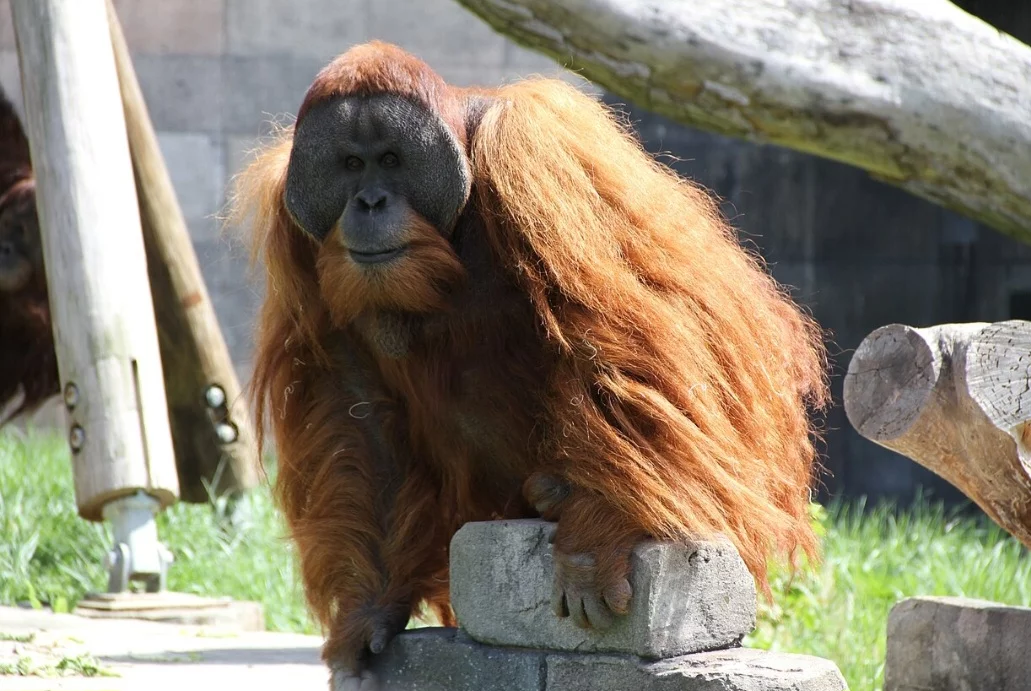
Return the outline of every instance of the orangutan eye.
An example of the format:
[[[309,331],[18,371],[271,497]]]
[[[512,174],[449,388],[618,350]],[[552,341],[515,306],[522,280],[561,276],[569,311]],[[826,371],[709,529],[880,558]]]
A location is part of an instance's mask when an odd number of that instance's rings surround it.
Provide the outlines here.
[[[388,168],[397,166],[399,164],[399,160],[395,153],[387,152],[381,159],[381,165]]]
[[[364,162],[359,158],[355,156],[348,156],[345,160],[345,167],[349,170],[354,171],[358,171],[362,170],[364,166]]]

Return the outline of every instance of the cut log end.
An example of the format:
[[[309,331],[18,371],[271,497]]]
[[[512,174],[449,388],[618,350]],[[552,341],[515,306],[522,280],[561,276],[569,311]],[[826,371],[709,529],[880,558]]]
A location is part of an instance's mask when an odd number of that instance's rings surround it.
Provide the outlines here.
[[[865,437],[878,442],[888,441],[903,435],[916,420],[934,389],[940,374],[941,357],[935,344],[929,341],[918,329],[900,324],[892,324],[874,331],[862,343],[851,360],[844,382],[844,408],[850,423]]]

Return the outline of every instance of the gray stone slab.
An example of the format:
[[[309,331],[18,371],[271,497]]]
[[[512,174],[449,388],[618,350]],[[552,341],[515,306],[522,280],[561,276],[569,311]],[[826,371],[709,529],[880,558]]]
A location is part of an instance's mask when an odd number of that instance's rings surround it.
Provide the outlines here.
[[[439,71],[444,65],[469,66],[475,65],[488,70],[502,67],[505,62],[505,39],[484,22],[452,0],[392,0],[388,2],[374,0],[370,5],[370,20],[368,37],[394,43],[415,54]]]
[[[283,56],[244,57],[227,56],[222,66],[226,87],[221,103],[224,129],[227,134],[249,135],[257,137],[270,131],[270,122],[288,124],[292,122],[312,81],[326,63],[321,60]]]
[[[205,282],[224,338],[234,363],[242,365],[251,361],[254,345],[254,325],[261,295],[260,286],[253,282],[247,266],[246,251],[227,239],[206,241],[195,241],[194,246]]]
[[[242,688],[251,691],[280,691],[284,689],[326,689],[329,673],[320,658],[321,637],[292,634],[244,631],[233,626],[172,624],[124,619],[93,619],[41,610],[0,607],[0,665],[16,664],[27,657],[35,668],[53,668],[65,658],[94,657],[101,675],[80,677],[74,669],[61,676],[0,676],[0,691],[182,691],[186,689],[221,689]]]
[[[550,691],[846,691],[847,685],[835,664],[822,658],[741,648],[729,650],[706,652],[655,662],[644,662],[629,656],[583,655],[549,655],[546,660],[547,672],[545,688]]]
[[[429,628],[404,632],[394,639],[383,655],[376,659],[374,670],[379,674],[384,691],[518,691],[543,691],[542,681],[545,675],[544,655],[539,652],[487,647],[473,642],[456,629],[446,628]]]
[[[13,26],[13,18],[11,13],[9,0],[0,0],[0,50],[12,50],[16,49],[16,43]]]
[[[848,688],[833,662],[808,656],[777,653],[742,648],[693,654],[656,662],[644,661],[635,656],[579,653],[544,653],[527,649],[495,647],[476,643],[457,630],[436,628],[407,631],[396,637],[383,655],[373,663],[382,684],[382,691],[755,691],[841,691]]]
[[[209,56],[133,54],[133,62],[154,128],[159,131],[193,131],[216,132],[222,128],[222,110],[223,90],[221,58]]]
[[[550,539],[555,525],[538,520],[468,523],[456,534],[451,543],[451,599],[459,624],[476,640],[489,644],[581,652],[619,652],[657,659],[731,646],[755,627],[756,597],[754,580],[729,542],[695,542],[677,545],[650,542],[637,546],[631,558],[631,582],[634,592],[629,613],[604,633],[577,628],[569,618],[556,618],[550,607],[553,567]]]
[[[19,60],[16,50],[0,50],[0,85],[13,105],[20,118],[23,118],[24,111],[23,106]]]
[[[1021,691],[1031,688],[1031,608],[1007,606],[987,601],[945,597],[920,597],[902,600],[892,610],[888,618],[885,691],[967,691],[975,689],[998,691]]]
[[[223,1],[197,0],[114,0],[114,4],[128,44],[131,51],[145,53],[215,55],[222,53],[224,29],[224,5]]]
[[[219,210],[223,196],[223,186],[225,178],[223,145],[220,138],[201,133],[158,132],[158,141],[182,211],[187,222],[192,236],[196,240],[211,240],[217,237],[218,225],[214,217]]]
[[[301,2],[278,0],[228,0],[226,10],[227,52],[234,55],[257,56],[279,55],[311,58],[326,63],[352,45],[368,38],[367,21],[368,9],[366,0],[305,0]],[[395,2],[385,2],[394,12],[398,12]]]

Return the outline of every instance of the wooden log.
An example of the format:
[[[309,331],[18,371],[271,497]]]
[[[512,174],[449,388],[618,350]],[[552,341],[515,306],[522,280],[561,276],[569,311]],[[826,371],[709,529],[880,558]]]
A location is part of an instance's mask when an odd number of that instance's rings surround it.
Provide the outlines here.
[[[844,381],[844,407],[849,420],[862,436],[912,459],[954,484],[1001,526],[1031,548],[1031,322],[1014,320],[995,323],[948,324],[921,329],[894,323],[872,332],[860,345],[852,359]]]
[[[212,491],[216,496],[251,489],[259,483],[259,460],[248,408],[204,281],[190,236],[156,137],[115,8],[108,0],[108,15],[134,171],[164,374],[166,394],[182,499],[193,502],[208,502]]]
[[[561,63],[615,94],[686,125],[752,141],[775,144],[857,166],[877,178],[991,226],[1025,243],[1031,239],[1031,48],[944,0],[691,0],[457,0],[504,35]]]
[[[37,184],[37,199],[59,368],[68,415],[76,498],[80,514],[88,520],[102,521],[102,507],[111,501],[143,490],[165,507],[177,499],[178,487],[156,330],[134,182],[104,0],[11,0],[22,77],[26,127]]]

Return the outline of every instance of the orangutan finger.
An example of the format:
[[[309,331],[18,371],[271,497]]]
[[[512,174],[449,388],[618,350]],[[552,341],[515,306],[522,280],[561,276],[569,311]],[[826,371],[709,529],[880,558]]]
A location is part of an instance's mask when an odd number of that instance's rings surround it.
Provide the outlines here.
[[[619,580],[616,584],[610,586],[603,591],[603,598],[609,609],[614,613],[618,615],[624,615],[628,613],[630,603],[632,596],[632,589],[628,580],[624,578]]]

